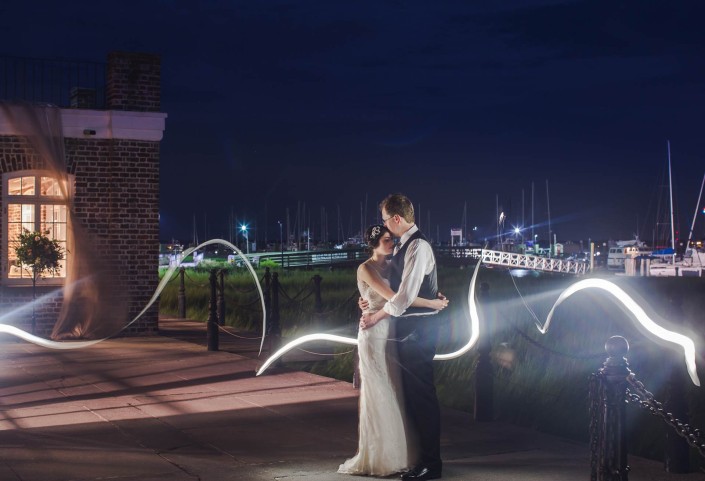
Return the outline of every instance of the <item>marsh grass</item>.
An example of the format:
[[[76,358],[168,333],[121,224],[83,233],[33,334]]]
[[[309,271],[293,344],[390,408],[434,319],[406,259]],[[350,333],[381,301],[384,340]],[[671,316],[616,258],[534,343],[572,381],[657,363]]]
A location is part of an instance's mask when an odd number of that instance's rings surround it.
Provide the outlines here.
[[[490,289],[489,299],[480,305],[481,327],[491,332],[494,375],[494,411],[497,419],[582,441],[588,437],[588,377],[599,369],[606,358],[604,343],[611,335],[622,335],[630,341],[629,364],[633,372],[661,402],[665,401],[669,381],[684,386],[692,425],[705,429],[705,393],[691,383],[686,373],[682,352],[654,342],[640,331],[614,300],[600,291],[584,291],[569,298],[556,311],[549,331],[543,336],[535,327],[536,321],[543,323],[560,292],[577,279],[570,276],[543,275],[538,277],[511,278],[504,270],[482,269],[477,282],[488,282]],[[283,336],[294,337],[311,332],[332,332],[355,337],[359,318],[354,269],[331,271],[285,271],[280,274],[281,287],[292,297],[309,288],[316,273],[322,276],[323,314],[314,314],[314,296],[292,301],[280,295]],[[703,343],[705,336],[705,279],[609,278],[648,308],[649,313],[669,328],[692,336],[696,341],[700,378],[705,382]],[[467,298],[472,269],[440,268],[439,284],[452,303],[439,318],[442,326],[438,352],[449,352],[464,344],[468,337]],[[436,363],[436,381],[439,397],[444,405],[472,413],[475,390],[474,377],[477,349],[460,358]],[[245,295],[239,291],[254,287],[251,276],[247,272],[233,270],[226,275],[227,323],[244,329],[257,329],[262,318],[258,306],[239,307],[255,298],[254,292]],[[630,452],[661,460],[666,427],[662,421],[633,406],[628,406]],[[339,346],[329,360],[300,366],[312,372],[347,381],[352,379],[354,357],[348,346]],[[208,273],[190,273],[187,282],[187,314],[190,318],[206,320],[208,315]],[[160,313],[176,315],[177,280],[162,293]],[[701,462],[692,449],[694,466]]]
[[[279,282],[283,293],[279,293],[279,298],[282,336],[290,337],[320,329],[352,332],[356,326],[357,314],[357,291],[354,279],[354,271],[303,271],[279,271]],[[248,270],[241,268],[231,268],[226,271],[224,279],[225,287],[225,324],[245,330],[261,330],[262,314],[261,304],[254,280]],[[210,271],[206,268],[197,270],[188,270],[185,278],[186,314],[189,319],[207,321],[209,313],[210,287],[209,281]],[[179,282],[177,274],[161,293],[159,307],[161,315],[178,316],[178,296]],[[318,313],[315,308],[315,297],[313,293],[313,277],[316,273],[323,278],[321,286],[321,309]],[[264,289],[264,269],[256,269],[258,279]]]

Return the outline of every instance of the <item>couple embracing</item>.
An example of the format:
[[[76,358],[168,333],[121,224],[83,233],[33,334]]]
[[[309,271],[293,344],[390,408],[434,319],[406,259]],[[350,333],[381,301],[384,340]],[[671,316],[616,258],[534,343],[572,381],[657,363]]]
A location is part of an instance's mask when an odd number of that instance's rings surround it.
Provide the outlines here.
[[[365,239],[372,252],[371,257],[358,268],[357,281],[362,298],[360,305],[363,310],[358,337],[358,347],[361,384],[359,407],[360,418],[358,453],[341,465],[338,472],[347,474],[385,476],[401,473],[402,480],[427,480],[440,478],[442,471],[440,452],[440,411],[433,378],[433,360],[439,328],[436,314],[448,304],[447,299],[438,293],[436,263],[431,246],[415,224],[413,204],[405,195],[391,194],[380,203],[383,224],[368,228]],[[393,237],[399,237],[400,241],[395,249]]]

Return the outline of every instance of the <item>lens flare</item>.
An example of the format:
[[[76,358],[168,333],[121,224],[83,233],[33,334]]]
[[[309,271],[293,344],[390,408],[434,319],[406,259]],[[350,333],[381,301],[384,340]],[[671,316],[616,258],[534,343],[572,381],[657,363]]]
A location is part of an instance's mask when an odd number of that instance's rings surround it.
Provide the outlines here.
[[[110,338],[106,337],[101,339],[88,341],[53,341],[45,339],[29,333],[11,325],[0,323],[0,333],[6,333],[43,347],[54,349],[77,349],[91,346]],[[259,352],[261,353],[264,343],[266,328],[266,310],[262,288],[256,273],[246,256],[235,246],[229,242],[221,239],[212,239],[197,246],[184,251],[182,259],[186,257],[193,252],[203,247],[214,244],[221,244],[231,249],[241,257],[247,267],[253,278],[259,293],[262,310],[262,330],[263,334]],[[173,275],[179,267],[182,261],[180,261],[168,269],[148,303],[145,306],[135,317],[114,335],[127,328],[135,322],[152,306],[168,283]],[[23,307],[14,312],[22,311]],[[7,313],[3,318],[9,316]]]
[[[551,309],[543,326],[536,322],[536,326],[543,335],[548,331],[553,314],[559,305],[572,295],[584,289],[600,289],[614,296],[633,316],[633,320],[650,333],[663,340],[678,345],[683,348],[686,367],[692,381],[696,386],[700,386],[695,360],[695,347],[693,341],[686,336],[666,329],[655,322],[647,315],[643,308],[636,303],[626,292],[613,283],[602,279],[586,279],[573,284],[563,291]]]

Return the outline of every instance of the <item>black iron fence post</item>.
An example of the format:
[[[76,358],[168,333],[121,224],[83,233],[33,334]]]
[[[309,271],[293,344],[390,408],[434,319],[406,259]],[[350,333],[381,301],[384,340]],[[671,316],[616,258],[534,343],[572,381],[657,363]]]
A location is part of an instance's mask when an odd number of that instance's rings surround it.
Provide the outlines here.
[[[314,308],[315,308],[316,313],[321,313],[322,311],[321,285],[322,279],[321,275],[315,274],[312,279],[314,283],[315,304]]]
[[[271,297],[271,287],[272,275],[269,267],[265,267],[265,273],[263,277],[264,281],[264,287],[263,291],[264,297],[264,303],[266,311],[266,332],[263,332],[262,335],[270,335],[272,331],[272,326]]]
[[[179,272],[180,282],[179,280],[178,299],[178,308],[179,318],[184,319],[186,318],[186,313],[185,290],[185,271],[184,267],[180,267]]]
[[[272,277],[271,290],[271,333],[277,342],[275,343],[273,347],[278,345],[279,337],[281,336],[279,302],[279,277],[277,272],[274,272]]]
[[[219,351],[219,346],[217,316],[217,307],[216,292],[217,288],[216,283],[216,269],[212,269],[210,275],[210,290],[209,313],[207,324],[207,347],[208,351]]]
[[[591,429],[597,432],[590,433],[595,441],[592,466],[591,479],[602,481],[628,481],[628,473],[626,437],[626,400],[627,378],[631,373],[625,356],[629,350],[629,345],[626,339],[620,336],[613,336],[606,342],[605,347],[608,357],[596,376],[597,390],[593,400],[596,404],[592,410],[592,415],[598,419],[591,419]]]
[[[224,269],[220,269],[218,272],[218,278],[217,301],[217,319],[220,326],[225,326],[225,307],[224,284]]]
[[[481,329],[478,346],[478,356],[475,371],[476,384],[475,389],[474,416],[475,421],[484,422],[493,420],[493,374],[490,354],[491,350],[492,326],[490,322],[490,316],[485,315],[484,331]],[[482,304],[487,305],[489,300],[489,284],[485,282],[481,283],[478,295]]]

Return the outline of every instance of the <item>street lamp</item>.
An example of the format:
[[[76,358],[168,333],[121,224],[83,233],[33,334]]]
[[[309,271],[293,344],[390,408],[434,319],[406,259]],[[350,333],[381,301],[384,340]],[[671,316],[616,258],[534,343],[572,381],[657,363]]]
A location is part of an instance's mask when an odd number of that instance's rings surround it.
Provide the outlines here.
[[[246,240],[246,253],[249,254],[249,247],[248,230],[247,226],[244,224],[242,224],[241,227],[241,233],[242,231],[244,235]]]

